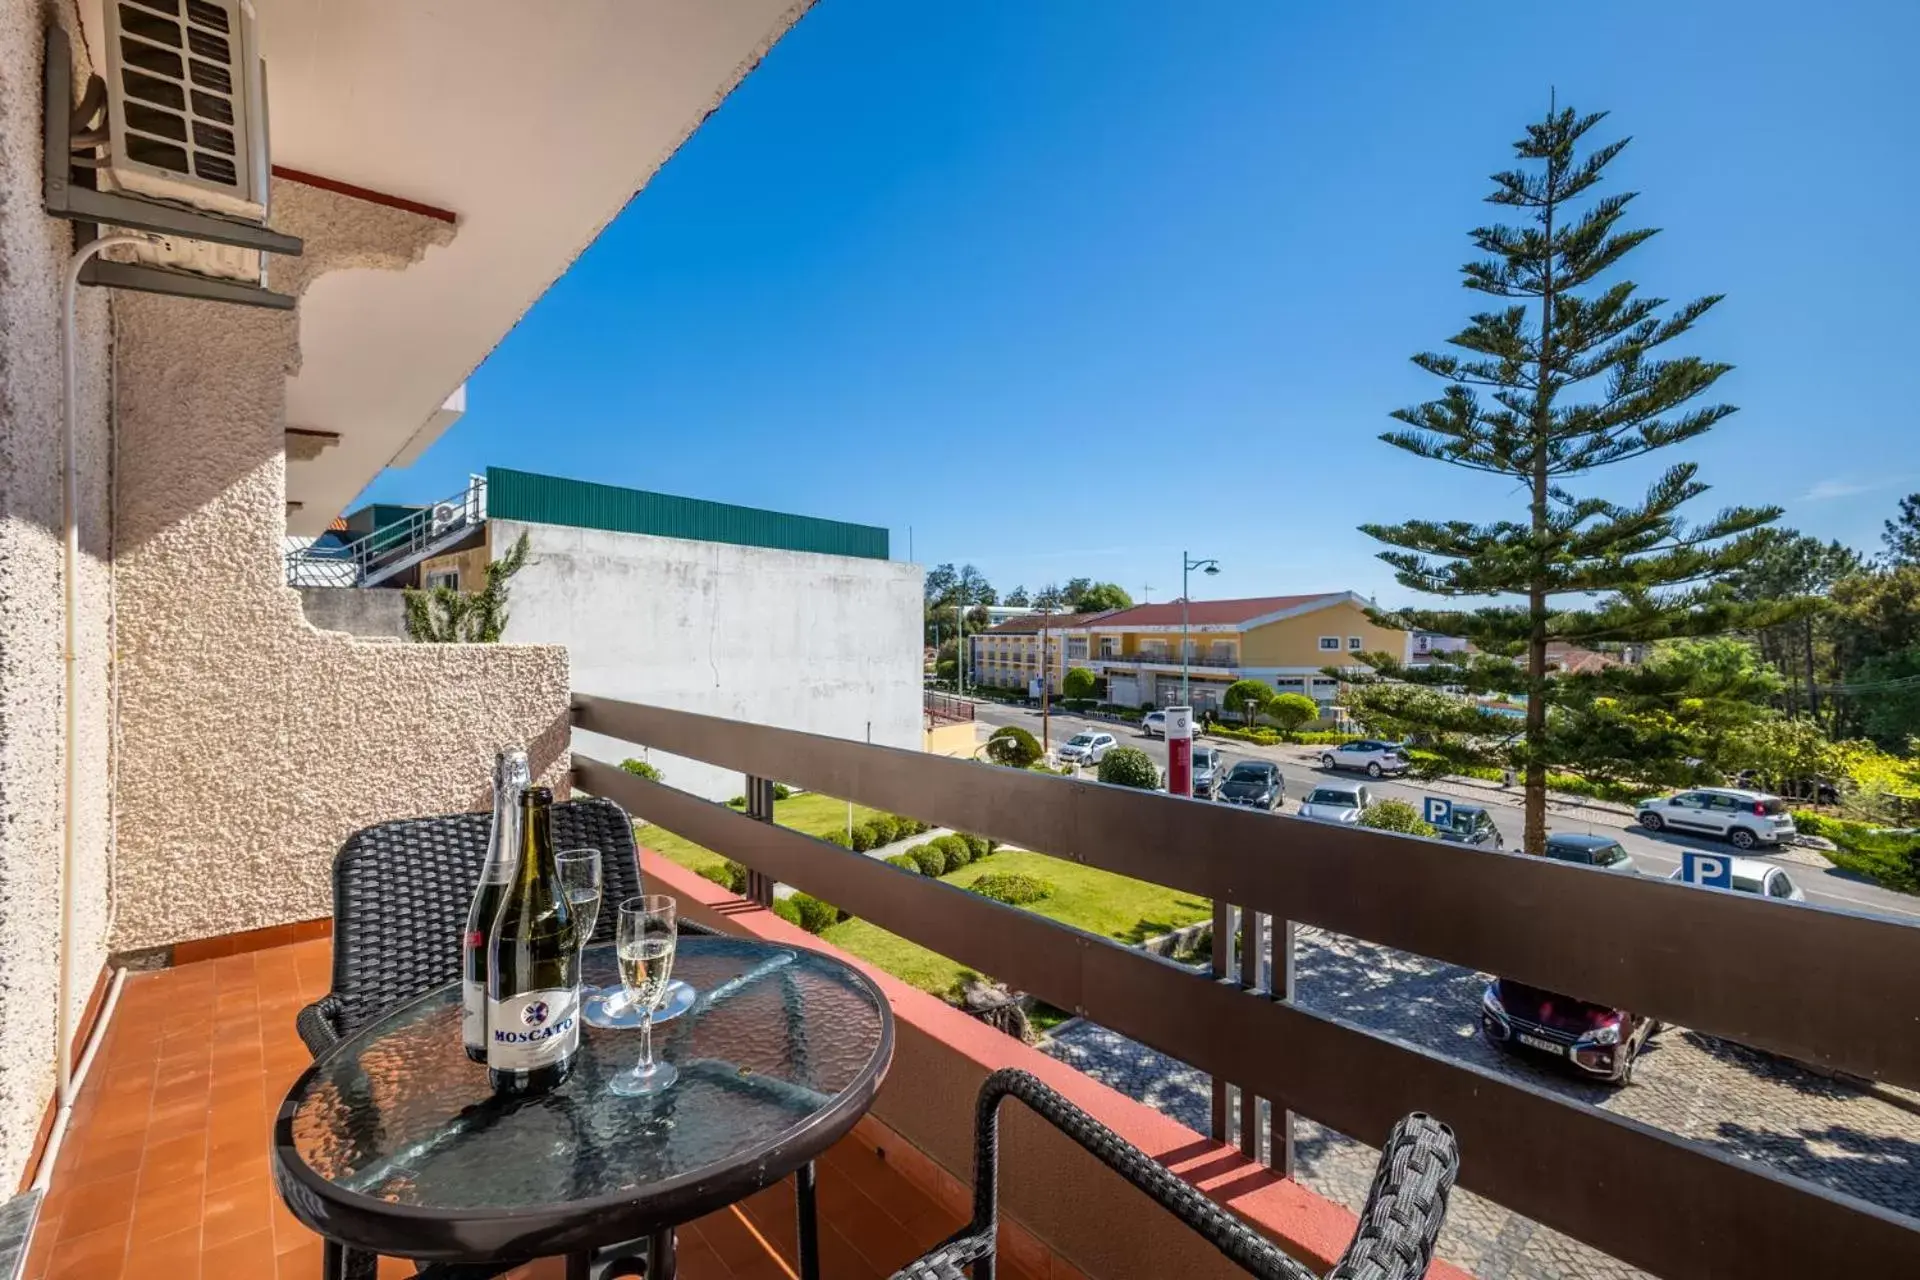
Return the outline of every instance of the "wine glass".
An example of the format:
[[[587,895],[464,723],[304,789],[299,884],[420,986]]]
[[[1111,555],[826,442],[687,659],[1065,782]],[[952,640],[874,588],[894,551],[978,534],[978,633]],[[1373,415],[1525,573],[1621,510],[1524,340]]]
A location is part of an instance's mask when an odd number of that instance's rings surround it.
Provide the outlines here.
[[[626,1097],[646,1096],[666,1089],[677,1079],[677,1070],[671,1063],[655,1061],[653,1046],[653,1013],[660,1005],[670,978],[677,939],[675,898],[663,895],[644,895],[623,900],[618,907],[617,954],[620,975],[629,999],[629,1006],[641,1015],[641,1055],[635,1067],[614,1077],[608,1087],[611,1093]]]
[[[599,850],[590,848],[565,850],[556,856],[556,865],[563,891],[568,900],[576,931],[577,948],[582,956],[592,939],[603,895],[602,866]],[[581,1000],[584,1020],[590,1025],[604,1025],[594,1019],[594,1011],[600,1003],[596,986],[583,980],[585,969],[582,963]]]

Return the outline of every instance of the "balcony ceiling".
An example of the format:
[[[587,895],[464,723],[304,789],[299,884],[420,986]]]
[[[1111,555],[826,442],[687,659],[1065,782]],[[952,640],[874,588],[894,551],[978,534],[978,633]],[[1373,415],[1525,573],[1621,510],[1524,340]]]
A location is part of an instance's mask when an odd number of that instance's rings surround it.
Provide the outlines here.
[[[289,383],[288,426],[339,434],[339,445],[288,467],[289,533],[318,534],[386,464],[412,461],[458,414],[441,408],[517,321],[809,5],[812,0],[571,0],[564,4],[529,4],[514,0],[268,0],[258,4],[275,164],[450,211],[459,219],[457,238],[405,272],[355,270],[324,277],[308,291],[301,308],[302,366]],[[90,49],[104,61],[99,0],[83,0]]]

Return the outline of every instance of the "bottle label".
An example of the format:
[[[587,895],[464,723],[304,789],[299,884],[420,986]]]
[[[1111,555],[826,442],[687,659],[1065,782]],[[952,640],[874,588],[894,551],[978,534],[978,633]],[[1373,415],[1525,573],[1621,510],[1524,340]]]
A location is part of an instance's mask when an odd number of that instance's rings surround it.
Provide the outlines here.
[[[465,1044],[484,1050],[487,1046],[486,1023],[487,1002],[485,982],[476,980],[465,980],[463,984],[463,1017],[462,1021],[463,1037]]]
[[[488,1066],[495,1070],[526,1071],[552,1065],[572,1056],[579,1044],[578,994],[576,989],[547,989],[513,995],[490,1001],[487,1008]]]

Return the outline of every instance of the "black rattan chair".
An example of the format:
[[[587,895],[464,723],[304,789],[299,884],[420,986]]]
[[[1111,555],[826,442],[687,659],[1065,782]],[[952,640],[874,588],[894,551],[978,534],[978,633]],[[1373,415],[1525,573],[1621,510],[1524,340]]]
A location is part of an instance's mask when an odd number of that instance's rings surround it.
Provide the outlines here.
[[[1007,1068],[990,1075],[979,1096],[976,1123],[975,1209],[971,1222],[926,1255],[898,1271],[893,1280],[959,1280],[970,1272],[975,1280],[993,1280],[995,1256],[998,1109],[1009,1096],[1025,1104],[1182,1221],[1245,1271],[1264,1280],[1318,1280],[1307,1268],[1029,1073]],[[1453,1131],[1422,1113],[1402,1117],[1387,1137],[1354,1238],[1326,1280],[1417,1280],[1427,1269],[1459,1166]]]
[[[377,823],[350,836],[334,860],[333,967],[330,993],[300,1011],[296,1025],[303,1042],[316,1057],[398,1004],[461,977],[461,938],[474,889],[486,858],[491,816],[488,812]],[[555,850],[592,846],[602,852],[603,902],[610,905],[641,892],[632,819],[613,801],[595,798],[556,804],[552,809]],[[610,941],[616,928],[617,911],[601,911],[593,941]]]

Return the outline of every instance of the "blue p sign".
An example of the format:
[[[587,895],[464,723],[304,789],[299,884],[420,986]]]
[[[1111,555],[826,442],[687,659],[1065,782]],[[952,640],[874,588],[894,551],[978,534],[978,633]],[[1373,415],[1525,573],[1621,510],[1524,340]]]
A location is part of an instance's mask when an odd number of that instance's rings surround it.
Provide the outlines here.
[[[1688,851],[1683,853],[1682,879],[1688,883],[1731,890],[1731,859],[1725,855]]]
[[[1438,828],[1451,829],[1453,825],[1453,806],[1450,800],[1442,797],[1424,797],[1424,817],[1428,823]]]

